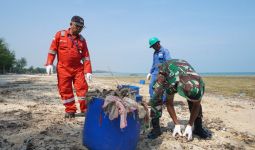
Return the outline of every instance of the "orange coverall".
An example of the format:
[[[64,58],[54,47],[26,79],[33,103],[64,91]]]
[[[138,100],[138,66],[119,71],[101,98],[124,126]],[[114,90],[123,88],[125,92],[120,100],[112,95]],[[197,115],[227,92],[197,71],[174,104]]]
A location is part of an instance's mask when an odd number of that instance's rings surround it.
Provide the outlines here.
[[[74,96],[73,92],[72,83],[73,83],[80,106],[81,112],[85,112],[87,108],[87,105],[85,100],[85,96],[88,90],[88,86],[83,73],[92,73],[91,60],[90,62],[89,52],[87,47],[86,40],[80,35],[74,38],[70,33],[70,29],[66,30],[58,31],[52,41],[48,55],[46,65],[52,65],[54,61],[56,53],[58,59],[57,66],[58,88],[63,103],[65,107],[65,112],[76,112],[77,108],[76,108]]]

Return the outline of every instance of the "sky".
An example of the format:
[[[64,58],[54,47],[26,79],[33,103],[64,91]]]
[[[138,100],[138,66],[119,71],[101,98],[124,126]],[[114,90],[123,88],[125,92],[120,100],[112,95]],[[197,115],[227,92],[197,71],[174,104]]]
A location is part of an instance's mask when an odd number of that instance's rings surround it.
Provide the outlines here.
[[[101,0],[16,0],[2,0],[0,12],[0,38],[3,38],[11,50],[15,51],[16,58],[26,57],[29,66],[40,67],[44,67],[51,41],[56,32],[68,28],[72,16],[78,15],[84,18],[86,27],[81,33],[86,39],[88,46],[92,63],[93,70],[110,70],[114,72],[137,73],[145,73],[149,72],[152,62],[152,58],[154,50],[149,48],[148,40],[152,37],[157,37],[161,40],[161,45],[169,50],[172,58],[187,60],[198,72],[255,72],[255,0],[125,0],[109,0],[105,1]]]

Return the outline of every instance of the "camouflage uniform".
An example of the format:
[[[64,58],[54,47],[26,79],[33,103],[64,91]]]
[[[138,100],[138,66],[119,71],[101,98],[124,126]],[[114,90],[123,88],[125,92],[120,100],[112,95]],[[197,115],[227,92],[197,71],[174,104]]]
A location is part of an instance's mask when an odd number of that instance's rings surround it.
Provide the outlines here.
[[[162,101],[161,97],[165,90],[168,95],[172,95],[178,92],[179,94],[180,95],[188,100],[189,110],[191,111],[192,107],[192,103],[191,101],[201,100],[202,97],[204,93],[204,88],[205,86],[203,81],[201,77],[197,74],[193,68],[187,61],[178,59],[173,59],[168,61],[167,61],[163,64],[160,67],[159,73],[157,77],[157,81],[154,85],[153,88],[154,90],[152,98],[150,99],[151,107],[151,118],[160,118],[162,114]],[[200,106],[200,109],[198,117],[202,117],[202,109]]]

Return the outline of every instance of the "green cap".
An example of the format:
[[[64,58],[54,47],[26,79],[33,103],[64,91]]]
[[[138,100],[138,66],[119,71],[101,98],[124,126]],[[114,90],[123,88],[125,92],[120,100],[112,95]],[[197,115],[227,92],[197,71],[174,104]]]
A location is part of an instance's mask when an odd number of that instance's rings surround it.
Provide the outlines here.
[[[158,38],[157,37],[153,37],[149,39],[149,43],[150,47],[151,48],[155,43],[160,42]]]

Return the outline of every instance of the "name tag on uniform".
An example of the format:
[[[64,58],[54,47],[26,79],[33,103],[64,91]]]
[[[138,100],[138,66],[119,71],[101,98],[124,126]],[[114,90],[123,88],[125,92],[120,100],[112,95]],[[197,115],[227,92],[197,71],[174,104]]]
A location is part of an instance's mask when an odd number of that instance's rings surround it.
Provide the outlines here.
[[[159,58],[163,58],[163,53],[159,53],[158,56]]]

